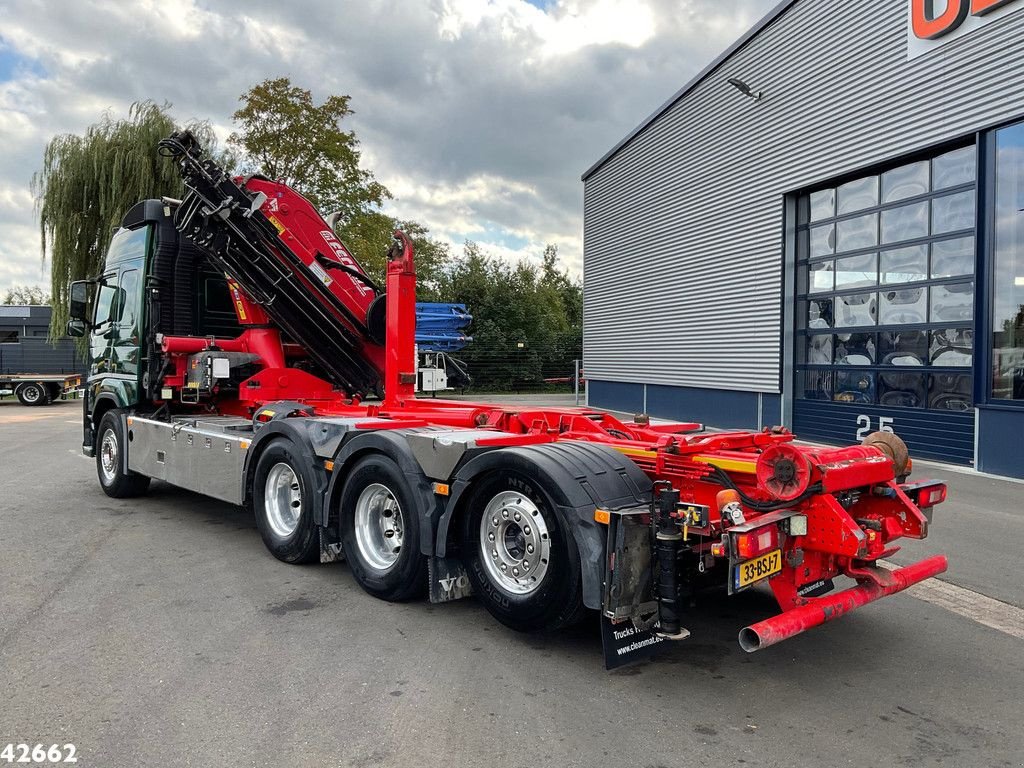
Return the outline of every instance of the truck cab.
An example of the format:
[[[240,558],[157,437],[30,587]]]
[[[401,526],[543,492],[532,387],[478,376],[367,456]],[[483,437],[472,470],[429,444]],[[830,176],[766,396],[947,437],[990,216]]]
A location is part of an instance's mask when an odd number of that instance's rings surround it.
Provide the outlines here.
[[[89,338],[88,366],[83,399],[84,453],[95,456],[95,431],[105,412],[113,408],[125,409],[152,404],[157,394],[149,384],[159,377],[158,334],[180,333],[207,336],[234,336],[240,331],[224,275],[211,268],[203,255],[174,229],[171,207],[156,199],[139,202],[128,211],[111,239],[99,276],[72,284],[70,335]]]

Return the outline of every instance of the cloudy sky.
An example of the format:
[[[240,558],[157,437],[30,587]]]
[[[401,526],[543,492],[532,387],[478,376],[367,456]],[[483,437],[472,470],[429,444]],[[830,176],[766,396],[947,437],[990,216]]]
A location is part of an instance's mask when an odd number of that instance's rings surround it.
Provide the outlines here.
[[[42,262],[30,178],[40,166],[44,144],[56,133],[80,133],[106,110],[119,117],[135,99],[171,102],[176,119],[206,118],[226,137],[239,94],[265,78],[286,75],[321,98],[331,93],[351,95],[352,125],[362,143],[363,161],[394,194],[391,213],[425,223],[435,235],[458,246],[468,238],[507,258],[536,258],[546,243],[556,243],[572,271],[581,267],[582,172],[775,4],[776,0],[339,0],[221,2],[211,0],[4,0],[0,35],[0,291],[13,284],[49,284]]]

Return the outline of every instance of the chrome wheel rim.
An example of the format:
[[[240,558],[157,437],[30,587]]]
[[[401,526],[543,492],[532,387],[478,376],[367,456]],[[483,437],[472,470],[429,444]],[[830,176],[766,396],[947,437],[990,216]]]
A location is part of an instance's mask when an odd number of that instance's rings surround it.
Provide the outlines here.
[[[267,514],[267,521],[272,531],[280,537],[288,537],[297,529],[302,511],[302,491],[300,481],[290,465],[284,462],[279,462],[273,466],[267,476],[265,487],[265,503]]]
[[[404,539],[404,514],[397,499],[390,489],[380,483],[373,483],[364,488],[357,499],[355,509],[355,536],[360,555],[371,568],[381,572],[391,569],[399,559]]]
[[[104,431],[101,441],[99,455],[100,463],[100,467],[104,480],[108,483],[113,482],[116,477],[118,466],[118,446],[116,434],[112,428],[109,428]]]
[[[42,389],[38,386],[34,384],[24,385],[22,393],[25,400],[30,403],[34,403],[42,399]]]
[[[536,504],[522,494],[514,491],[503,491],[492,498],[485,508],[480,525],[480,556],[488,575],[495,584],[507,592],[518,595],[530,594],[540,587],[549,566],[551,542],[547,525]]]

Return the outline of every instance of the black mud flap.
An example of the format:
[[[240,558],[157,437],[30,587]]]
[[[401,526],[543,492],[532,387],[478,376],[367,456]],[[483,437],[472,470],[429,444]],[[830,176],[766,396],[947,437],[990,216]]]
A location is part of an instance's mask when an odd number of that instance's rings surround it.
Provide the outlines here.
[[[631,621],[625,621],[614,624],[607,616],[601,615],[601,630],[606,670],[612,670],[630,663],[649,660],[655,653],[657,648],[667,639],[656,634],[653,628],[644,630],[637,629]]]
[[[440,603],[452,601],[472,595],[472,588],[464,566],[459,559],[447,557],[428,557],[429,598],[431,603]]]

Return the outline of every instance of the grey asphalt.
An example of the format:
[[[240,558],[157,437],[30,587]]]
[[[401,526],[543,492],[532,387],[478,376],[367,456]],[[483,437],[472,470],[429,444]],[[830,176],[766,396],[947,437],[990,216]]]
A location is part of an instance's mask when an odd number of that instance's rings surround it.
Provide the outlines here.
[[[756,655],[743,654],[735,640],[738,628],[774,612],[770,599],[756,592],[701,605],[687,618],[692,638],[672,645],[655,661],[609,673],[603,669],[599,636],[593,623],[553,637],[521,636],[498,625],[472,600],[443,605],[381,603],[358,590],[344,564],[289,567],[266,553],[250,517],[242,510],[158,483],[145,499],[109,500],[97,487],[94,464],[79,455],[79,407],[71,402],[32,410],[0,401],[0,749],[7,743],[76,744],[80,768],[151,766],[698,766],[1020,766],[1024,760],[1024,642],[907,595],[895,596]],[[908,547],[909,556],[944,550],[951,558],[950,582],[1022,606],[1023,485],[928,469],[951,483],[951,501],[938,510],[931,539]]]

